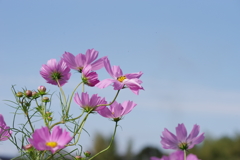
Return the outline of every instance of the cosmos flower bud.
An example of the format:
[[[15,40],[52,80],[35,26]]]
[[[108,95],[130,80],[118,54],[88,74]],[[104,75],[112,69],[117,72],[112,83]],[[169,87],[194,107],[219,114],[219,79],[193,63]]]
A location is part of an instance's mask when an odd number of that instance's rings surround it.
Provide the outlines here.
[[[52,114],[52,112],[46,112],[47,117],[48,116],[51,116]]]
[[[33,91],[32,94],[32,96],[36,96],[38,93],[35,91]]]
[[[42,102],[50,102],[49,98],[47,97],[43,97]]]
[[[90,157],[91,156],[91,152],[87,151],[85,153],[84,151],[84,155],[87,157]]]
[[[23,92],[17,92],[16,95],[18,97],[22,97],[23,96]]]
[[[32,91],[28,90],[25,91],[25,96],[28,97],[32,97]]]
[[[48,118],[47,116],[48,121],[52,121],[53,119],[53,118],[49,116]]]
[[[39,93],[35,91],[33,91],[32,94],[32,98],[35,99],[39,98]]]
[[[23,145],[23,149],[27,151],[29,151],[33,148],[32,144],[28,144],[24,146]]]
[[[44,86],[39,86],[38,89],[39,93],[42,95],[46,94],[46,87]]]
[[[75,156],[75,160],[81,160],[84,159],[80,156]]]

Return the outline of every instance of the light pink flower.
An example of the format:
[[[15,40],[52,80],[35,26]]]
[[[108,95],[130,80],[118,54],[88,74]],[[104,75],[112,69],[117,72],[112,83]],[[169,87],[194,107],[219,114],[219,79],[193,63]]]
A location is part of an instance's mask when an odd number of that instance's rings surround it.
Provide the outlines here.
[[[98,54],[99,52],[93,49],[88,49],[85,55],[81,53],[75,56],[71,53],[69,52],[65,52],[63,55],[63,59],[67,64],[68,67],[75,70],[79,71],[81,73],[84,67],[88,66],[86,65],[90,65],[92,66],[92,70],[96,70],[100,69],[104,66],[103,61],[106,57],[103,57],[97,60]]]
[[[33,134],[32,136],[33,137],[28,139],[31,145],[33,145],[36,149],[41,151],[46,150],[48,150],[54,153],[58,150],[66,147],[66,146],[72,139],[72,138],[69,133],[65,130],[61,129],[59,126],[55,126],[52,131],[51,133],[48,128],[49,127],[43,127],[40,129],[36,129]]]
[[[106,79],[102,81],[101,81],[97,84],[95,86],[102,89],[108,86],[113,83],[114,90],[119,90],[125,88],[123,87],[128,87],[133,93],[138,94],[139,94],[139,90],[143,90],[143,88],[141,85],[142,81],[139,79],[143,73],[141,72],[128,74],[124,74],[119,66],[113,66],[111,67],[109,60],[106,58],[104,61],[104,65],[107,71],[113,79]]]
[[[122,117],[130,112],[137,104],[133,103],[135,102],[130,101],[126,101],[121,104],[116,102],[117,101],[113,102],[110,106],[110,108],[105,107],[97,112],[104,117],[108,118],[112,118],[114,121],[118,121],[122,119]]]
[[[198,125],[194,125],[194,126],[190,134],[187,137],[187,131],[184,125],[185,124],[178,124],[178,125],[176,128],[176,136],[165,128],[163,132],[162,131],[163,136],[161,136],[161,144],[162,144],[164,149],[177,149],[186,150],[190,149],[194,147],[194,145],[201,143],[204,139],[204,133],[198,136],[200,128]]]
[[[150,156],[150,160],[169,160],[169,157],[165,156],[161,157],[163,158],[151,157]]]
[[[98,94],[93,94],[90,98],[88,94],[88,93],[81,92],[81,98],[78,93],[75,93],[74,100],[75,102],[87,112],[88,112],[94,108],[95,108],[94,111],[96,110],[96,111],[100,110],[106,106],[101,106],[97,107],[98,105],[103,104],[107,104],[107,101],[105,101],[105,98],[102,98],[97,95]]]
[[[89,66],[84,67],[82,71],[82,79],[83,83],[87,85],[92,87],[96,85],[98,83],[99,83],[98,75],[97,73],[92,71],[92,69],[91,65],[87,65]]]
[[[165,156],[161,157],[163,158],[151,157],[150,160],[184,160],[184,152],[180,150],[179,150],[175,152],[174,152],[169,155],[169,157]],[[186,160],[199,160],[196,155],[192,154],[189,154],[186,158]]]
[[[69,69],[66,64],[62,59],[57,63],[56,59],[50,59],[47,63],[47,64],[42,65],[40,72],[41,75],[47,82],[48,83],[55,85],[58,85],[57,81],[59,82],[60,86],[63,86],[69,80],[71,75],[70,71],[70,67]]]
[[[5,120],[4,122],[4,118],[2,114],[0,114],[0,141],[3,141],[8,140],[11,135],[12,131],[10,131],[10,127],[6,125]]]

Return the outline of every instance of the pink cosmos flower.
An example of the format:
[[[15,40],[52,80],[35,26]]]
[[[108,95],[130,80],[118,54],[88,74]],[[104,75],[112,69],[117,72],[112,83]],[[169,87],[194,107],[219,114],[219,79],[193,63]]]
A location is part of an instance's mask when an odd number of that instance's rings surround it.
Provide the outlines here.
[[[169,160],[169,157],[165,156],[161,157],[163,158],[151,157],[150,160]]]
[[[100,69],[104,66],[103,61],[106,57],[103,57],[95,61],[97,59],[98,55],[99,52],[93,49],[88,49],[85,55],[81,53],[75,56],[69,52],[65,52],[63,55],[63,59],[67,64],[68,67],[75,70],[79,71],[81,73],[84,67],[88,66],[86,65],[90,65],[92,66],[92,70],[96,70]]]
[[[44,150],[48,150],[54,153],[58,150],[64,148],[72,139],[72,138],[67,131],[62,129],[58,126],[55,126],[52,131],[51,133],[48,128],[49,127],[43,127],[40,129],[36,129],[33,134],[32,136],[33,137],[28,139],[30,143],[31,144],[38,150],[42,151]]]
[[[84,67],[82,71],[82,79],[83,83],[87,85],[92,87],[96,85],[98,83],[99,83],[98,75],[97,73],[92,71],[92,69],[91,65],[87,65],[89,66]]]
[[[161,136],[161,144],[162,144],[164,149],[178,149],[185,150],[190,149],[194,147],[194,145],[201,143],[204,139],[204,133],[198,136],[200,128],[199,125],[194,125],[194,126],[190,134],[187,137],[187,131],[184,125],[185,124],[178,124],[178,125],[176,128],[176,136],[165,128],[163,132],[162,131],[163,136]]]
[[[48,83],[55,85],[58,85],[57,81],[59,82],[60,86],[63,86],[69,80],[71,75],[70,71],[70,67],[69,69],[66,64],[62,59],[57,63],[56,59],[50,59],[47,63],[47,64],[42,65],[40,72],[41,75],[47,82]]]
[[[112,118],[114,121],[118,121],[122,119],[122,117],[130,112],[137,104],[133,103],[135,102],[130,101],[126,101],[121,104],[116,102],[117,101],[113,102],[110,106],[110,108],[105,107],[97,112],[104,117],[108,118]]]
[[[97,110],[96,111],[100,110],[106,106],[101,106],[97,107],[98,105],[103,104],[107,104],[107,101],[105,101],[105,98],[102,98],[97,95],[98,94],[93,94],[91,98],[89,97],[88,93],[86,93],[82,92],[81,97],[80,97],[78,93],[75,93],[74,100],[75,102],[87,112],[89,112],[93,108],[98,107],[93,111]]]
[[[170,157],[164,156],[162,158],[152,157],[151,156],[150,160],[184,160],[184,152],[180,150],[179,150],[175,152],[173,152],[173,153],[168,156]],[[196,155],[192,154],[189,154],[186,158],[186,160],[199,160]]]
[[[4,118],[2,114],[0,114],[0,141],[4,141],[8,139],[9,139],[9,138],[11,135],[12,131],[10,131],[10,127],[6,125],[5,120],[4,122]]]
[[[106,58],[104,61],[104,65],[107,71],[113,79],[106,79],[102,81],[95,85],[96,87],[101,88],[101,89],[106,87],[113,83],[114,90],[119,90],[125,88],[123,87],[128,87],[133,93],[138,94],[139,94],[139,90],[143,90],[143,88],[141,85],[142,81],[140,80],[139,79],[143,73],[142,72],[127,74],[124,75],[120,67],[118,66],[113,66],[111,67],[109,60]]]

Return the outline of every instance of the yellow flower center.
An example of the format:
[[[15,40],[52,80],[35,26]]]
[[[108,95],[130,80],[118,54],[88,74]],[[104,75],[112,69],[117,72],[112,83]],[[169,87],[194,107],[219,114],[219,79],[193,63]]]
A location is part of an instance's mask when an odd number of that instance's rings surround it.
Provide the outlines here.
[[[46,142],[46,146],[52,147],[53,148],[57,146],[58,145],[57,142]]]
[[[182,143],[178,144],[179,149],[183,150],[187,150],[188,148],[188,144],[186,143]]]
[[[121,82],[123,82],[126,78],[126,76],[120,76],[122,77],[118,77],[117,80]]]

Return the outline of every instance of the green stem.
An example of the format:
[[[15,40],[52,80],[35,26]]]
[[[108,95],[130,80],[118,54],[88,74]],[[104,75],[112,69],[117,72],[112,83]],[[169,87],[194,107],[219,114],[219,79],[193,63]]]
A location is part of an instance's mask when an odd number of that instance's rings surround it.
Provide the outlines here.
[[[84,92],[84,83],[82,87],[82,92]]]
[[[61,93],[63,97],[64,103],[65,106],[67,103],[65,94],[61,86],[60,85],[59,81],[57,79],[56,81],[57,83]]]
[[[67,122],[75,120],[79,118],[84,114],[84,109],[82,113],[81,114],[80,116],[79,114],[79,116],[72,119],[69,119],[65,121],[63,120],[55,123],[49,127],[50,130],[55,126],[59,124],[65,124]]]
[[[27,117],[29,123],[32,130],[33,133],[34,131],[34,129],[30,120],[28,113],[25,113]]]
[[[113,101],[108,104],[103,104],[97,105],[97,107],[102,106],[108,106],[115,102],[115,101],[119,94],[120,90],[118,90],[113,100]]]
[[[186,160],[186,150],[184,150],[184,160]]]
[[[77,117],[70,119],[66,120],[68,121],[72,121],[75,120],[79,118],[83,115],[85,111],[83,110],[82,114],[81,114]]]
[[[72,93],[67,107],[66,114],[68,118],[68,115],[70,108],[73,96],[78,87],[83,83],[81,81],[75,88]],[[83,84],[83,86],[84,86],[84,85]]]
[[[80,138],[81,133],[84,125],[89,115],[95,108],[92,108],[86,115],[79,126],[79,127],[76,131],[73,136],[73,137],[77,136],[75,135],[78,134],[77,141],[76,139],[75,143],[67,145],[68,146],[72,146],[77,144]]]
[[[87,160],[91,160],[100,154],[108,150],[111,146],[113,142],[115,137],[116,131],[118,125],[116,124],[119,122],[116,122],[113,135],[111,139],[111,141],[108,147],[99,152],[92,157]]]

